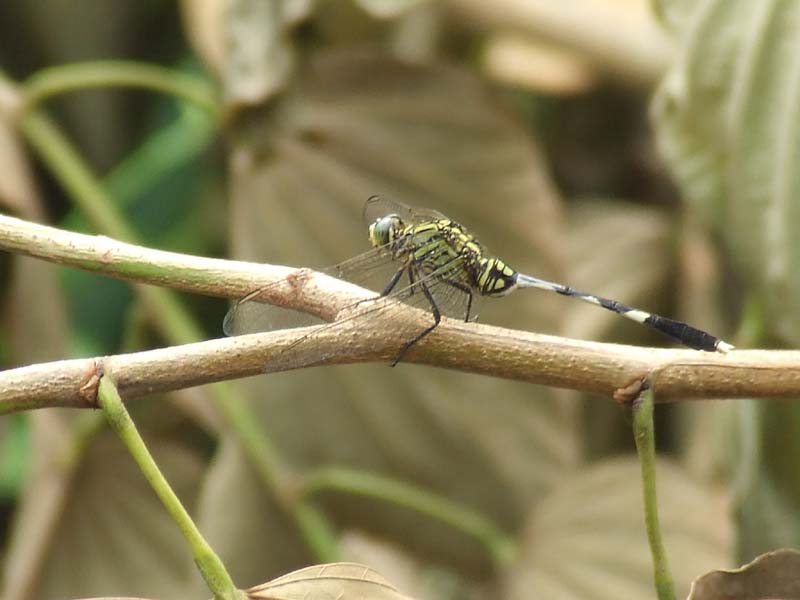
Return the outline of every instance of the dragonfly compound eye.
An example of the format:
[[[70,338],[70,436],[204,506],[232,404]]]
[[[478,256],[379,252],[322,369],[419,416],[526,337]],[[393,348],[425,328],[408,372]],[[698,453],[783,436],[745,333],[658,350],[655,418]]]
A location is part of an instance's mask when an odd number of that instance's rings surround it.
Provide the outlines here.
[[[370,241],[374,247],[380,247],[394,242],[398,237],[399,232],[402,231],[403,223],[400,217],[394,214],[389,214],[378,219],[369,226],[369,237]]]

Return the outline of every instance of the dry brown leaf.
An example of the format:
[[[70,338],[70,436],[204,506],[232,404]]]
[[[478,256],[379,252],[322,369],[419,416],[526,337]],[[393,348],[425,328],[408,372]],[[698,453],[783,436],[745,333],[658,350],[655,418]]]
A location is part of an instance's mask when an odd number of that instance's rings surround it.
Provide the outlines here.
[[[251,600],[361,600],[367,598],[378,600],[410,600],[379,574],[369,567],[355,563],[332,563],[303,568],[246,591],[247,597]]]
[[[693,582],[688,600],[797,600],[800,596],[800,554],[797,550],[784,548],[761,555],[751,562],[736,570],[720,570],[707,573]]]

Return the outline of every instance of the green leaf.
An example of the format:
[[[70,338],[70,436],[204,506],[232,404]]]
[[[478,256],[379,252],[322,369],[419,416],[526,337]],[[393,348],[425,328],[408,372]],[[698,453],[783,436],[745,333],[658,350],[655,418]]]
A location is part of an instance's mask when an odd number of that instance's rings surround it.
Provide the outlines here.
[[[692,12],[684,11],[684,19],[679,28],[681,51],[654,100],[653,115],[661,149],[686,198],[703,214],[707,223],[724,239],[731,258],[751,288],[759,293],[770,317],[770,328],[791,344],[800,340],[800,118],[800,47],[796,42],[800,33],[800,3],[775,0],[707,0],[697,3]]]
[[[627,203],[595,200],[573,204],[568,214],[569,229],[566,233],[565,245],[567,257],[565,262],[573,267],[563,283],[588,292],[619,300],[627,304],[653,312],[661,312],[664,308],[665,291],[668,287],[672,260],[670,242],[670,224],[664,213],[652,208],[642,207]],[[661,341],[639,325],[627,322],[615,314],[584,303],[561,299],[562,309],[566,314],[563,330],[564,336],[585,339],[605,339],[608,332],[623,328],[640,339]]]
[[[26,415],[18,414],[0,421],[0,502],[14,499],[20,491],[31,460],[30,451],[30,445],[29,420]]]

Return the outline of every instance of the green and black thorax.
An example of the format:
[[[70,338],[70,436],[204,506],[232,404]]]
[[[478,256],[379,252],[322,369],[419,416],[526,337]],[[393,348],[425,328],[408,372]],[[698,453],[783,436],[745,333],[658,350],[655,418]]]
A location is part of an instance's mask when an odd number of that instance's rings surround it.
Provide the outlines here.
[[[513,290],[516,284],[516,272],[499,259],[487,256],[485,248],[461,224],[445,218],[407,225],[402,220],[400,216],[392,214],[376,220],[370,227],[370,241],[377,247],[383,246],[392,254],[392,258],[414,271],[412,276],[416,278],[431,276],[450,283],[463,285],[474,291],[486,296],[501,296]]]

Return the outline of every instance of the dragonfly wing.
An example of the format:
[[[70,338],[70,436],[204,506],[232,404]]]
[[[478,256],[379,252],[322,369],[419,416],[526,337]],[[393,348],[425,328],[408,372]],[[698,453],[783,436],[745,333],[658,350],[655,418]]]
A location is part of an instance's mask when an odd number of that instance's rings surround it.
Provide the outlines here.
[[[392,327],[392,336],[398,340],[398,353],[428,327],[434,323],[432,306],[421,286],[427,287],[440,313],[461,320],[477,318],[480,297],[477,293],[467,294],[462,286],[453,286],[443,275],[451,275],[454,269],[460,268],[462,259],[458,257],[435,271],[410,283],[407,272],[398,284],[398,288],[386,297],[356,303],[341,311],[345,316],[323,326],[300,338],[264,366],[267,373],[317,365],[328,359],[336,357],[340,358],[354,352],[355,348],[343,343],[334,351],[315,346],[314,340],[320,335],[348,324],[356,326],[358,321],[378,318],[391,317],[391,313],[402,310],[406,304],[423,310],[430,315],[431,322],[422,324],[399,319]]]
[[[449,317],[463,321],[472,322],[478,319],[482,297],[479,293],[471,289],[467,286],[459,286],[447,280],[440,280],[436,282],[433,292],[434,299],[441,313]]]
[[[474,321],[477,316],[477,310],[480,300],[480,296],[477,292],[473,292],[466,283],[460,283],[459,278],[453,275],[463,270],[464,263],[462,257],[456,257],[428,274],[413,273],[407,268],[390,295],[406,303],[419,308],[431,309],[430,302],[422,291],[420,286],[425,285],[433,297],[438,309],[443,315],[461,320]],[[370,289],[377,290],[388,282],[391,276],[396,274],[398,268],[404,268],[398,262],[394,261],[389,264],[389,269],[382,278],[376,281],[382,281],[376,286],[370,286]]]
[[[391,214],[395,214],[401,217],[404,223],[409,224],[415,224],[447,218],[435,210],[420,208],[412,208],[402,203],[386,199],[380,196],[374,195],[369,198],[364,205],[363,214],[363,223],[368,227],[378,219]]]
[[[249,293],[231,306],[223,321],[223,330],[226,335],[231,336],[319,324],[323,322],[313,315],[268,303],[279,287],[285,285],[285,281],[278,281]],[[371,250],[336,265],[322,270],[324,274],[351,282],[379,293],[397,268],[392,260],[391,254],[380,248]]]
[[[327,275],[351,282],[362,287],[381,293],[386,284],[401,266],[399,262],[395,261],[387,246],[375,248],[353,258],[328,268],[323,271]]]
[[[257,297],[263,297],[269,294],[269,290],[274,286],[265,286],[240,300],[229,309],[223,321],[223,331],[226,336],[231,336],[293,328],[323,323],[325,322],[318,317],[311,314],[262,302],[255,299]]]
[[[312,315],[268,304],[264,301],[271,297],[270,291],[284,283],[277,282],[252,292],[234,304],[229,310],[223,322],[223,330],[226,335],[237,335],[317,324],[322,321]],[[393,261],[388,245],[380,248],[375,248],[348,260],[323,270],[325,274],[345,280],[380,293],[401,265]],[[410,224],[445,218],[440,213],[431,210],[411,208],[401,203],[374,196],[367,200],[364,209],[364,218],[368,225],[377,219],[388,214],[398,214],[406,222]],[[455,316],[458,311],[451,300],[443,303],[447,307],[443,314]]]

